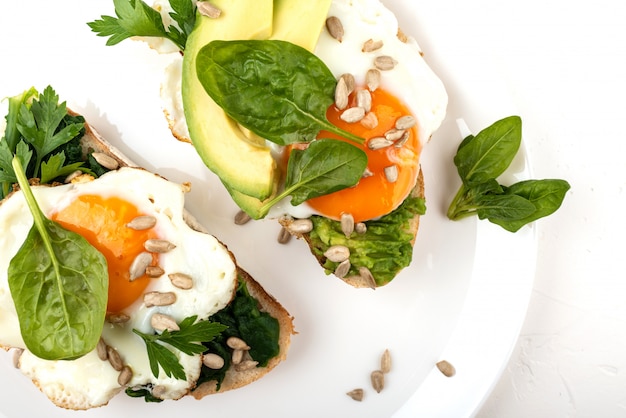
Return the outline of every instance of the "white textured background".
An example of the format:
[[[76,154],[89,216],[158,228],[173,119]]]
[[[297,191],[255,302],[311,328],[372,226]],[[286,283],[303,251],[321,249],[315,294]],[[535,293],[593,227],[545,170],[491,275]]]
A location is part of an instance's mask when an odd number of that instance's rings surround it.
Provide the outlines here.
[[[476,416],[480,418],[511,417],[625,417],[626,412],[626,258],[624,241],[626,232],[626,160],[626,6],[620,1],[573,2],[532,0],[518,3],[486,1],[465,5],[471,18],[468,24],[484,48],[491,50],[524,117],[525,136],[536,178],[555,177],[568,179],[572,187],[559,214],[540,222],[537,274],[526,319],[510,361],[494,390]],[[484,9],[481,14],[474,11],[477,5]]]

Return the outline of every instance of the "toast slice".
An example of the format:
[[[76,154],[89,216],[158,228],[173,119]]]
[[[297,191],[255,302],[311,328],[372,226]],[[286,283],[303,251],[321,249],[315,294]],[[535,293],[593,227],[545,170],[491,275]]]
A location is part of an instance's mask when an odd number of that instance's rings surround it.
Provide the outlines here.
[[[245,283],[248,294],[257,301],[257,307],[261,312],[265,312],[277,320],[279,328],[278,353],[264,365],[245,368],[235,366],[232,362],[227,361],[228,369],[220,384],[215,380],[206,381],[190,389],[189,394],[198,399],[210,394],[218,393],[238,388],[249,384],[259,379],[268,373],[282,361],[286,359],[291,339],[291,335],[295,334],[293,318],[285,308],[271,295],[247,272],[240,266],[231,251],[220,241],[222,245],[226,250],[236,266],[236,275],[239,281]],[[85,133],[80,142],[85,158],[94,152],[104,154],[112,159],[107,165],[112,166],[106,168],[117,169],[116,167],[138,167],[129,159],[103,137],[89,124],[85,122]],[[64,393],[46,392],[40,383],[33,377],[34,383],[58,406],[68,409],[88,409],[94,406],[77,403]],[[206,228],[192,215],[186,211],[183,215],[185,222],[193,229],[199,232],[208,233]],[[16,367],[21,367],[20,359],[16,358]],[[11,198],[10,194],[0,204]],[[32,183],[37,184],[38,180],[33,178]],[[68,111],[71,115],[75,116],[76,112]],[[50,185],[53,187],[61,184],[57,183]],[[8,350],[12,347],[2,347]],[[233,299],[236,294],[233,290]]]

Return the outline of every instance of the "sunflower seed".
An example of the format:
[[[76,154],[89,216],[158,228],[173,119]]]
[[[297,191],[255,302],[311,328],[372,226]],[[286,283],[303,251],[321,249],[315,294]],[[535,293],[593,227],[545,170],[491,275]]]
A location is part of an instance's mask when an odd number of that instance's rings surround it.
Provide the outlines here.
[[[447,377],[451,377],[455,375],[456,371],[453,365],[447,361],[443,360],[436,363],[437,368],[440,370],[443,375]]]
[[[344,110],[340,116],[342,120],[348,123],[355,123],[360,121],[365,115],[365,110],[361,107],[352,107]]]
[[[352,93],[354,91],[356,83],[354,76],[350,73],[345,73],[340,76],[340,79],[343,79],[346,85],[348,95]]]
[[[193,286],[193,280],[190,276],[183,273],[172,273],[167,275],[171,282],[175,287],[185,290],[191,289]]]
[[[378,69],[382,71],[386,71],[391,70],[394,68],[397,63],[398,62],[391,57],[386,55],[381,55],[383,56],[379,56],[374,59],[374,66]]]
[[[334,94],[335,105],[338,110],[344,110],[348,106],[349,98],[348,88],[345,79],[342,77],[340,77],[337,83]]]
[[[176,302],[176,294],[172,292],[158,292],[154,291],[143,294],[143,301],[146,307],[159,306],[167,306],[171,305]]]
[[[397,182],[398,176],[398,169],[397,165],[392,165],[384,168],[384,173],[386,178],[388,182],[393,183]]]
[[[127,227],[134,230],[146,230],[152,228],[156,225],[157,219],[153,216],[148,215],[144,215],[133,218],[130,222],[126,224],[126,228]]]
[[[197,7],[198,11],[201,15],[206,16],[210,18],[217,18],[221,15],[221,11],[219,8],[207,1],[197,1]]]
[[[395,141],[398,140],[404,135],[405,131],[403,130],[399,130],[395,128],[393,128],[384,133],[385,138],[391,141]]]
[[[371,372],[371,382],[372,386],[377,393],[380,393],[384,387],[384,375],[382,371],[378,370]]]
[[[336,268],[333,274],[339,278],[344,278],[348,273],[351,267],[351,264],[349,259],[342,261]]]
[[[202,360],[203,364],[207,367],[214,370],[218,370],[222,368],[224,366],[225,362],[223,358],[217,354],[213,353],[207,353],[203,355]]]
[[[369,288],[376,289],[377,285],[375,280],[371,272],[368,268],[363,266],[364,267],[359,267],[358,271],[360,276],[363,281]]]
[[[364,394],[364,390],[360,388],[358,388],[348,392],[347,391],[347,395],[351,397],[354,400],[359,402],[363,400]]]
[[[366,113],[371,111],[372,97],[370,91],[366,89],[360,89],[362,90],[358,90],[356,96],[356,100],[357,106],[363,108]]]
[[[152,388],[152,395],[158,398],[160,398],[164,396],[167,391],[167,387],[163,385],[157,385]]]
[[[155,330],[160,331],[168,330],[169,331],[177,331],[180,329],[178,325],[175,320],[171,317],[167,315],[159,313],[152,314],[152,316],[150,321],[151,325]]]
[[[245,224],[251,220],[251,218],[245,211],[241,210],[239,211],[238,211],[234,218],[234,223],[237,225],[241,225]]]
[[[335,16],[331,16],[326,19],[325,25],[329,33],[332,37],[342,43],[344,32],[343,26],[339,18]]]
[[[325,257],[332,262],[340,263],[344,261],[350,257],[350,251],[348,247],[341,245],[333,245],[327,249],[324,253]]]
[[[105,361],[108,359],[107,346],[103,339],[101,338],[100,338],[96,346],[96,351],[98,356],[100,360]]]
[[[129,383],[132,378],[133,375],[132,370],[128,365],[125,365],[121,370],[118,376],[118,384],[123,387],[125,387]]]
[[[313,228],[312,220],[308,219],[296,219],[289,224],[287,228],[289,232],[297,234],[302,234],[310,232]]]
[[[355,232],[358,234],[362,234],[366,233],[367,229],[367,227],[365,223],[361,222],[355,224]]]
[[[112,313],[107,315],[106,318],[107,321],[112,324],[119,324],[128,322],[130,320],[130,316],[124,313],[119,312],[121,313]]]
[[[381,357],[381,371],[384,373],[389,373],[391,369],[391,357],[390,353],[388,349],[386,349],[383,353]]]
[[[360,120],[361,125],[368,129],[373,129],[377,127],[378,125],[378,119],[375,113],[373,112],[368,112],[368,114],[367,112],[361,121]]]
[[[352,215],[348,213],[342,213],[340,220],[341,226],[342,231],[347,238],[351,236],[354,231],[354,219]]]
[[[290,241],[292,236],[288,229],[284,227],[281,227],[277,238],[278,243],[282,244],[286,244]]]
[[[410,137],[410,131],[405,131],[401,138],[396,141],[394,145],[395,147],[399,148],[403,146],[404,146]]]
[[[227,339],[226,343],[229,347],[233,349],[245,351],[250,349],[246,342],[239,338],[234,336],[232,336]]]
[[[414,117],[411,115],[406,115],[397,119],[396,123],[395,124],[395,128],[401,130],[405,130],[411,128],[416,125],[416,121]]]
[[[372,52],[382,48],[383,44],[383,41],[381,40],[374,41],[374,40],[370,38],[364,43],[362,48],[362,52]]]
[[[378,88],[380,84],[381,74],[379,70],[375,69],[369,69],[366,74],[366,84],[369,90],[373,92],[374,91]]]
[[[148,251],[154,253],[166,253],[177,247],[172,243],[163,239],[150,239],[144,242],[144,248]]]
[[[231,363],[235,365],[236,365],[242,362],[243,358],[244,351],[242,350],[235,349],[232,353],[231,359]]]
[[[118,161],[109,155],[101,152],[94,152],[91,154],[98,164],[107,169],[112,170],[116,170],[119,166]]]
[[[159,266],[147,266],[145,270],[145,273],[148,277],[152,278],[156,278],[161,277],[164,273],[164,269]]]
[[[112,347],[107,345],[106,347],[107,355],[108,360],[114,370],[119,371],[121,371],[123,367],[124,366],[121,358],[117,350],[116,350]]]
[[[142,252],[137,255],[131,264],[129,271],[130,276],[128,280],[133,281],[140,277],[144,275],[148,266],[149,266],[152,261],[152,255],[147,252]]]
[[[81,175],[82,175],[82,171],[80,170],[76,170],[71,173],[64,179],[64,183],[67,184],[71,183],[71,181]]]
[[[13,365],[15,368],[19,368],[21,355],[23,354],[24,350],[25,349],[19,348],[15,348],[13,352],[13,356],[12,359]]]
[[[377,150],[388,147],[394,144],[394,142],[384,137],[372,137],[367,143],[368,148],[371,150]]]
[[[258,365],[258,362],[253,360],[243,360],[235,366],[236,371],[245,371],[250,370],[254,368]]]

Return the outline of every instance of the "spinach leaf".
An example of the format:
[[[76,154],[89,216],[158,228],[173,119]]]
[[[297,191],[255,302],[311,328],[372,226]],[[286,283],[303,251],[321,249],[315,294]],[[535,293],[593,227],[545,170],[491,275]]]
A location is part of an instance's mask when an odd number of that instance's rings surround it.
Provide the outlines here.
[[[364,139],[336,127],[326,119],[326,112],[334,100],[335,77],[320,59],[305,49],[289,42],[274,40],[237,40],[233,41],[212,41],[199,51],[196,64],[199,81],[212,99],[232,118],[261,137],[280,145],[312,141],[323,128],[362,145]]]
[[[257,301],[250,295],[245,282],[240,278],[239,285],[236,292],[235,299],[225,308],[210,317],[210,321],[216,321],[228,327],[220,336],[205,344],[209,352],[220,355],[224,360],[224,366],[217,370],[202,366],[201,375],[198,381],[198,385],[207,381],[216,381],[218,391],[231,363],[232,349],[227,346],[226,341],[229,337],[234,336],[243,339],[250,347],[249,354],[262,367],[266,366],[270,360],[279,354],[280,348],[279,344],[280,326],[277,320],[268,313],[259,310]]]
[[[504,220],[521,219],[531,215],[536,211],[535,205],[523,197],[512,194],[486,194],[480,196],[477,200],[476,213],[480,219],[489,219],[490,221],[499,220]]]
[[[64,229],[58,224],[46,218],[39,207],[31,190],[19,158],[14,156],[12,163],[19,183],[34,219],[34,223],[19,251],[11,260],[8,269],[8,283],[16,308],[22,336],[27,348],[35,355],[43,359],[53,360],[62,359],[75,359],[94,349],[101,335],[106,311],[108,284],[107,260],[80,235]]]
[[[522,181],[507,187],[500,185],[496,178],[506,170],[518,151],[521,141],[521,119],[515,115],[496,122],[475,136],[470,135],[461,142],[454,158],[462,183],[457,193],[450,203],[447,214],[449,219],[457,220],[474,215],[498,225],[511,232],[515,232],[528,223],[554,213],[561,205],[570,186],[566,181],[557,179],[533,180]]]
[[[558,179],[545,179],[543,180],[528,180],[517,183],[505,189],[505,194],[522,197],[533,203],[536,209],[534,212],[518,220],[496,219],[490,219],[490,221],[499,225],[509,231],[514,232],[518,230],[524,225],[542,217],[548,216],[555,212],[561,205],[566,193],[571,187],[566,181]]]
[[[266,215],[271,207],[286,196],[292,195],[291,204],[297,205],[309,199],[334,192],[354,185],[360,180],[367,165],[367,156],[364,151],[344,141],[329,139],[322,139],[311,142],[307,148],[303,150],[293,149],[289,159],[284,190],[265,204],[261,209],[262,216]]]
[[[521,119],[517,116],[512,116],[500,120],[480,132],[476,136],[461,144],[454,159],[459,175],[465,184],[470,185],[479,184],[498,177],[506,170],[515,156],[521,143]]]

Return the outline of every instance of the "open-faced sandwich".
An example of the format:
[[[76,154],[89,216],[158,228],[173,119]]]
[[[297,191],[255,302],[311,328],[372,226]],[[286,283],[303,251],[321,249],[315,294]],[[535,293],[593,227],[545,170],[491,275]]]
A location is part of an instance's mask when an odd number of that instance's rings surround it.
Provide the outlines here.
[[[120,391],[150,401],[178,399],[188,394],[197,398],[246,385],[265,375],[285,358],[294,330],[290,314],[238,265],[232,253],[184,210],[184,196],[191,184],[177,184],[135,166],[86,124],[83,117],[69,112],[50,86],[40,94],[33,89],[8,99],[9,109],[0,146],[0,347],[16,351],[16,365],[54,404],[67,409],[87,409],[104,405]]]
[[[176,51],[162,88],[166,114],[175,137],[191,142],[207,166],[218,176],[238,206],[252,219],[275,218],[293,235],[303,238],[327,273],[333,273],[355,287],[375,287],[385,285],[410,263],[420,215],[425,213],[424,187],[419,160],[422,149],[444,118],[448,99],[443,85],[425,62],[415,40],[401,32],[395,15],[378,0],[274,1],[270,0],[159,2],[152,7],[140,1],[114,0],[117,17],[105,16],[89,25],[98,35],[109,36],[108,45],[133,36],[148,41],[157,51]],[[149,16],[154,25],[137,25],[139,15]]]

